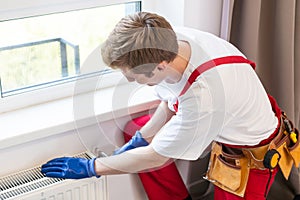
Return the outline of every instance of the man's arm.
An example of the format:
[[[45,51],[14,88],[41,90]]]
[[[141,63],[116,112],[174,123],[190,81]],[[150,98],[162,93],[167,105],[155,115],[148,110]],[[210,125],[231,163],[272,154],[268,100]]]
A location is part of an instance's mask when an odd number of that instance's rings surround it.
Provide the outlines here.
[[[174,114],[175,113],[168,109],[167,103],[162,101],[151,118],[150,119],[141,129],[142,130],[137,130],[134,136],[125,144],[120,148],[114,151],[114,155],[120,154],[124,152],[138,147],[146,146],[151,142],[153,138],[157,133],[165,124],[165,123],[169,121]]]
[[[118,155],[108,157],[98,158],[95,161],[95,168],[96,174],[100,176],[103,175],[120,174],[141,172],[146,170],[153,169],[157,168],[162,166],[170,160],[170,158],[165,157],[155,152],[151,145],[142,147],[130,150]]]
[[[166,157],[160,155],[154,151],[151,145],[142,147],[130,150],[118,155],[102,158],[95,158],[91,159],[81,158],[66,157],[56,158],[51,160],[44,164],[41,168],[41,172],[48,177],[60,178],[75,179],[79,179],[86,178],[94,176],[99,177],[102,175],[118,174],[122,174],[142,172],[148,171],[163,166],[170,159]]]
[[[171,118],[175,113],[168,108],[167,102],[163,101],[162,101],[149,121],[141,128],[140,132],[142,133],[142,137],[149,143],[150,143],[155,135]]]

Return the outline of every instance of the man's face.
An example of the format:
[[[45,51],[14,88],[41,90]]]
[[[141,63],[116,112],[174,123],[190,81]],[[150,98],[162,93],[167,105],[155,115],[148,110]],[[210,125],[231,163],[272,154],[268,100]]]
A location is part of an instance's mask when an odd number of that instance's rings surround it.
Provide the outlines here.
[[[123,68],[122,71],[122,72],[129,82],[133,82],[135,81],[140,84],[145,84],[151,86],[157,85],[158,84],[166,78],[166,73],[165,75],[164,70],[160,70],[158,65],[152,72],[151,76],[147,76],[144,74],[139,74],[135,73],[131,70],[127,68]]]

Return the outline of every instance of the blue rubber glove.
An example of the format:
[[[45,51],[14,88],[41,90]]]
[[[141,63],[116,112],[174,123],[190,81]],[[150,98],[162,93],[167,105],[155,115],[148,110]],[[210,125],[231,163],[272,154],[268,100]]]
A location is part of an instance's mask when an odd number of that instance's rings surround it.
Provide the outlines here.
[[[144,139],[139,131],[136,131],[135,135],[132,137],[130,141],[129,141],[120,148],[114,151],[113,155],[121,154],[122,153],[129,150],[133,149],[137,147],[147,146],[149,143]]]
[[[42,165],[41,172],[47,176],[48,177],[58,178],[73,179],[79,179],[86,178],[94,176],[100,177],[101,176],[97,176],[95,171],[94,164],[96,158],[91,159],[79,158],[67,157],[64,157],[60,158],[56,158],[47,162],[46,164]]]

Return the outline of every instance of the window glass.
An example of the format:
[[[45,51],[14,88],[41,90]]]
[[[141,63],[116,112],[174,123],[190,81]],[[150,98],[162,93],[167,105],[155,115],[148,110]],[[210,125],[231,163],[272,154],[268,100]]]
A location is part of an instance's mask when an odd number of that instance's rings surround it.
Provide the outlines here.
[[[4,21],[0,22],[0,33],[1,37],[0,44],[0,58],[1,96],[3,97],[26,91],[34,90],[42,86],[66,80],[71,80],[79,74],[80,66],[94,49],[102,43],[119,20],[123,17],[134,12],[140,11],[140,2],[133,2],[121,4],[66,12]],[[101,70],[105,66],[99,66]]]

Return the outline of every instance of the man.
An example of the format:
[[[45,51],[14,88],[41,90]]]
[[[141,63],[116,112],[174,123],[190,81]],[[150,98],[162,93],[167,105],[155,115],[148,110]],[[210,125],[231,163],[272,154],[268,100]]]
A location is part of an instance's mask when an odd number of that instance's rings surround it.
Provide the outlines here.
[[[106,64],[115,69],[120,69],[129,81],[134,81],[156,87],[157,94],[162,101],[153,116],[136,134],[123,151],[116,155],[108,157],[89,160],[76,158],[60,158],[52,160],[42,166],[42,172],[50,177],[77,178],[125,173],[147,172],[170,164],[174,159],[197,160],[209,146],[213,141],[210,167],[206,178],[215,184],[215,199],[256,199],[265,199],[277,171],[279,157],[286,159],[276,151],[277,140],[282,134],[281,112],[273,100],[271,106],[268,96],[253,69],[254,63],[248,61],[240,51],[229,43],[211,34],[187,28],[178,29],[175,33],[169,23],[163,17],[150,13],[142,12],[124,18],[119,22],[104,44],[102,50],[102,57]],[[268,159],[264,158],[268,151]],[[269,153],[269,149],[275,150]]]

